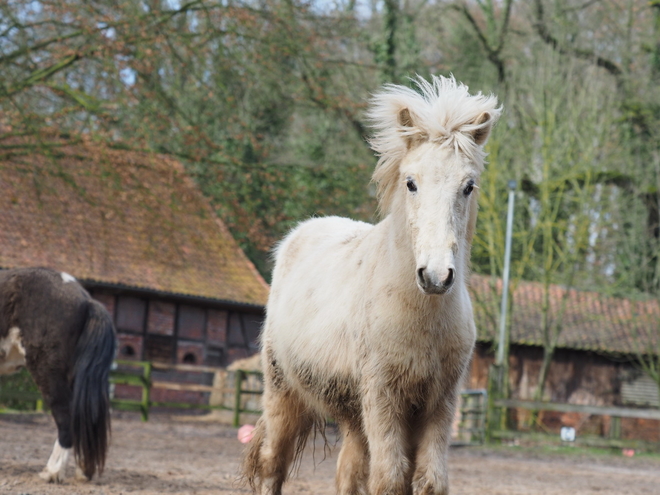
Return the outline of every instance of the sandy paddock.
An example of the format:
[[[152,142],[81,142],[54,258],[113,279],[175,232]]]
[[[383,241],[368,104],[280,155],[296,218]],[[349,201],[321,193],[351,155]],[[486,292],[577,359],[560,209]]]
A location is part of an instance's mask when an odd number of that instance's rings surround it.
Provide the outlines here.
[[[73,481],[73,467],[69,467],[70,478],[62,485],[45,484],[36,476],[47,460],[56,435],[53,420],[45,415],[0,416],[0,494],[23,495],[76,495],[90,494],[107,495],[138,494],[151,495],[171,493],[209,495],[246,494],[250,491],[236,483],[236,476],[243,446],[238,442],[235,429],[212,422],[186,420],[162,414],[153,415],[149,423],[142,423],[137,416],[126,413],[113,417],[113,439],[106,470],[102,476],[89,484]],[[466,447],[450,449],[450,480],[452,495],[568,495],[625,495],[660,494],[660,457],[640,456],[629,458],[618,455],[540,452],[531,449]],[[285,486],[284,494],[334,495],[334,471],[337,447],[323,460],[323,444],[317,440],[315,449],[308,448],[302,461],[298,476]]]

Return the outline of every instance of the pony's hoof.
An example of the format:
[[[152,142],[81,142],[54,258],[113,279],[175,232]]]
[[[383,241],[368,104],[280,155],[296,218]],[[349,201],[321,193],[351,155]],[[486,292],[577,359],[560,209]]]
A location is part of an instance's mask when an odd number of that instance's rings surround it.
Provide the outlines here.
[[[84,473],[82,469],[78,466],[76,466],[75,473],[75,478],[77,481],[86,482],[90,480]]]
[[[435,487],[432,483],[427,483],[423,485],[419,484],[413,486],[413,495],[448,495],[449,492],[448,487],[445,483]]]
[[[49,483],[62,483],[64,480],[64,473],[58,471],[56,472],[52,472],[45,469],[37,475],[43,480]]]

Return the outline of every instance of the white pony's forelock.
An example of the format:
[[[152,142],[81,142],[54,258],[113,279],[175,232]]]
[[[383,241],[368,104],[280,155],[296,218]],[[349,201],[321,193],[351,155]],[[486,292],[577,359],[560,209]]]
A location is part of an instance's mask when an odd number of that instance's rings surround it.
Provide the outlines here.
[[[502,113],[495,95],[484,95],[480,92],[470,96],[467,86],[456,81],[454,77],[432,76],[430,82],[418,75],[413,81],[418,91],[404,86],[391,84],[385,85],[384,89],[373,96],[367,116],[375,132],[370,142],[371,147],[380,156],[372,179],[378,186],[381,209],[388,209],[391,200],[393,181],[396,182],[399,164],[407,150],[407,138],[417,138],[424,141],[434,141],[446,146],[453,146],[457,152],[463,153],[477,165],[481,165],[485,157],[483,146],[476,143],[470,134],[480,129],[494,124]],[[407,109],[414,124],[412,127],[403,127],[399,122],[399,114],[403,109]],[[491,117],[483,123],[476,123],[477,118],[487,112]]]

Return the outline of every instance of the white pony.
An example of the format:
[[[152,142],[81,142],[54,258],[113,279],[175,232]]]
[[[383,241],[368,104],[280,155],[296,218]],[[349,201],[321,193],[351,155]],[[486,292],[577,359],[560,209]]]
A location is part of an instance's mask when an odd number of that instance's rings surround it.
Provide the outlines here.
[[[259,421],[244,462],[244,475],[254,491],[262,495],[279,495],[294,458],[300,453],[311,430],[329,416],[338,421],[343,439],[337,463],[336,483],[338,495],[436,495],[448,493],[447,450],[459,383],[470,359],[476,335],[471,303],[466,286],[471,243],[477,215],[477,190],[485,156],[483,147],[501,111],[494,96],[469,95],[467,87],[451,78],[433,77],[431,82],[415,79],[418,91],[391,84],[373,98],[369,116],[377,132],[370,144],[380,157],[373,178],[378,187],[380,210],[386,216],[377,226],[338,217],[318,218],[303,222],[279,244],[262,339],[262,360],[265,371],[264,413]]]

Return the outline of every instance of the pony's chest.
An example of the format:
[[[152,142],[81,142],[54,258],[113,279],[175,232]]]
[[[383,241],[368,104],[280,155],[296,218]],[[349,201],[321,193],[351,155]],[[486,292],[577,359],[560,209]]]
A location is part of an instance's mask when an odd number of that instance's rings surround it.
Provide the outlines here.
[[[382,370],[384,375],[392,378],[399,377],[406,377],[412,380],[422,380],[442,374],[451,369],[463,366],[470,356],[473,348],[473,341],[449,339],[443,342],[434,342],[430,339],[420,339],[419,341],[379,350],[383,352],[373,352],[369,357],[371,367]]]
[[[461,359],[468,352],[472,350],[476,336],[473,319],[469,313],[458,315],[422,318],[416,318],[414,314],[389,313],[385,311],[378,318],[371,317],[372,325],[366,325],[368,330],[364,333],[363,344],[365,353],[380,355],[394,362],[408,363],[413,362],[422,364],[429,362],[431,366],[435,366],[438,359],[447,360],[455,356]]]
[[[415,322],[406,328],[405,322],[381,327],[379,332],[373,332],[362,342],[360,354],[366,357],[363,372],[382,376],[388,382],[400,383],[403,389],[409,388],[413,390],[418,386],[423,388],[434,382],[441,381],[453,382],[464,369],[472,353],[476,336],[472,319],[466,318],[459,320],[445,321]]]

